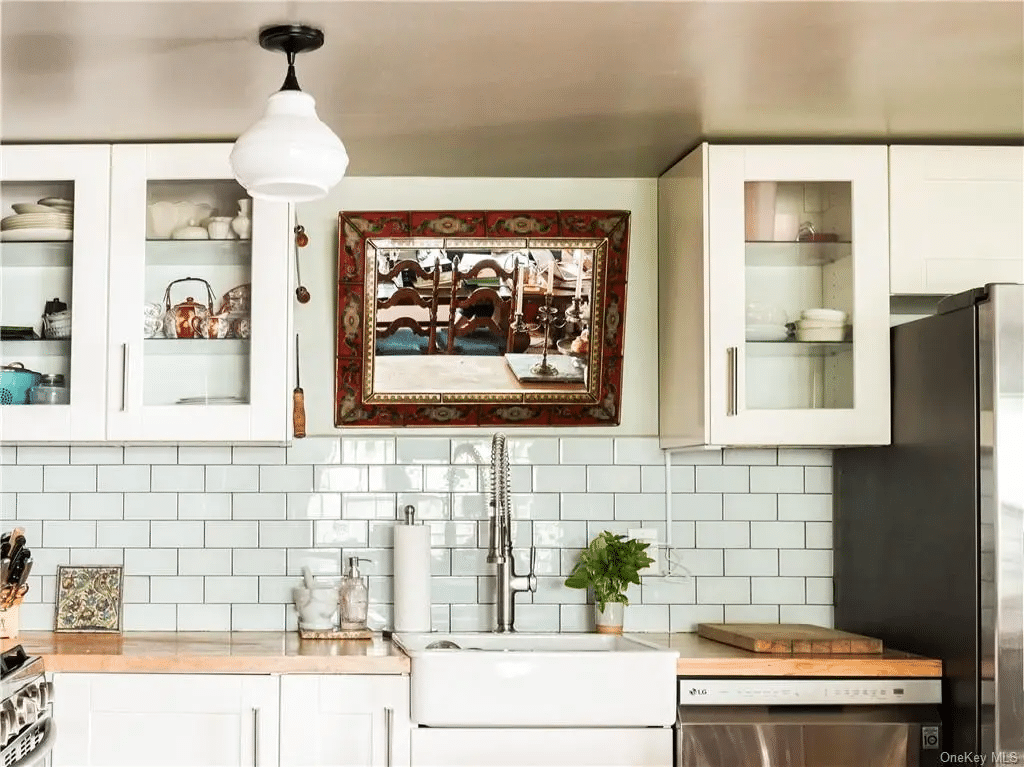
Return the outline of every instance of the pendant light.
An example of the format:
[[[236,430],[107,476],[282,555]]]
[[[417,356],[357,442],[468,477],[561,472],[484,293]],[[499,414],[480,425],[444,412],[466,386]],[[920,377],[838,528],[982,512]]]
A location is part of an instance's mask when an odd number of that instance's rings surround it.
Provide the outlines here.
[[[259,43],[263,49],[286,52],[288,64],[287,75],[281,89],[269,97],[264,116],[237,139],[230,154],[230,163],[235,177],[253,198],[282,202],[302,202],[323,198],[344,175],[348,164],[347,152],[340,139],[316,115],[314,97],[300,90],[295,74],[295,54],[318,49],[323,45],[324,35],[321,30],[302,25],[284,25],[265,28],[259,33]]]

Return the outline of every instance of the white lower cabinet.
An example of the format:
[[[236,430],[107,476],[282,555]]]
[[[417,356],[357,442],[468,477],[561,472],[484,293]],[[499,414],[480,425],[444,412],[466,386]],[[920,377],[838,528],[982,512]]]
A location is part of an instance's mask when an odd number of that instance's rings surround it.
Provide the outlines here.
[[[412,738],[412,767],[568,767],[665,767],[672,764],[673,754],[672,728],[429,728],[414,728]]]
[[[293,674],[281,677],[281,767],[407,767],[410,763],[409,680],[407,676],[313,675]]]
[[[57,728],[54,767],[220,767],[248,765],[272,767],[278,763],[279,733],[279,690],[277,677],[264,675],[179,674],[54,674],[54,716]]]

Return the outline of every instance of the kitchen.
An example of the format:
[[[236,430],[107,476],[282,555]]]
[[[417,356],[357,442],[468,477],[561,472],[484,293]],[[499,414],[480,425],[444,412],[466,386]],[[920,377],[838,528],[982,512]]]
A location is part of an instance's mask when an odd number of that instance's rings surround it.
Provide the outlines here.
[[[531,43],[563,57],[524,74],[520,38],[497,33],[518,24],[514,10],[491,9],[497,18],[434,4],[407,11],[402,24],[369,4],[232,5],[229,14],[208,3],[119,10],[116,26],[102,4],[50,8],[4,3],[4,107],[4,136],[22,142],[232,139],[255,119],[282,76],[283,60],[254,43],[259,27],[297,15],[325,25],[325,47],[297,59],[299,81],[317,100],[319,114],[344,138],[351,157],[350,173],[325,200],[297,206],[310,241],[299,258],[312,301],[291,307],[292,327],[268,327],[290,350],[292,328],[302,338],[301,369],[309,436],[290,445],[188,444],[207,424],[187,420],[174,440],[152,443],[22,445],[4,430],[4,527],[23,526],[36,559],[22,613],[24,631],[52,629],[58,565],[123,565],[125,631],[287,631],[297,629],[290,593],[306,564],[320,578],[338,577],[348,555],[365,556],[376,627],[391,621],[391,535],[396,509],[411,503],[433,531],[433,623],[437,631],[482,631],[492,627],[493,589],[485,561],[485,465],[492,428],[361,431],[334,427],[337,217],[342,210],[524,210],[597,209],[630,211],[629,291],[618,427],[509,428],[517,554],[537,542],[538,593],[516,598],[519,630],[591,631],[586,595],[562,585],[576,555],[599,531],[654,527],[679,557],[682,576],[646,580],[624,617],[629,632],[691,632],[699,622],[794,622],[832,626],[832,452],[827,448],[764,447],[673,453],[668,468],[658,444],[658,318],[658,256],[658,177],[701,139],[851,138],[881,145],[924,138],[995,145],[1020,139],[1019,10],[1015,4],[921,9],[838,7],[812,15],[806,7],[703,7],[699,4],[610,5],[577,28],[571,8],[537,8]],[[291,427],[292,357],[269,377],[278,429]],[[33,89],[64,98],[70,70],[82,95],[67,119],[54,120]],[[368,79],[363,62],[410,47],[423,79],[399,62]],[[500,88],[503,114],[471,97],[488,85]],[[122,91],[120,117],[96,106],[112,86]],[[121,394],[119,366],[105,395],[115,411]],[[549,71],[577,71],[583,83],[551,82]],[[612,55],[627,38],[649,57]],[[445,86],[454,72],[476,71],[479,81]],[[536,87],[502,87],[510,70]],[[647,98],[655,105],[642,120],[630,100]],[[906,40],[918,54],[921,69],[906,64]],[[820,93],[835,94],[841,108],[825,110]],[[962,28],[971,45],[950,42],[951,28]],[[946,85],[938,104],[928,100],[937,81]],[[137,72],[141,86],[119,81],[124,71]],[[478,130],[452,127],[453,114]],[[504,59],[488,55],[501,40]],[[117,307],[135,322],[135,306]],[[399,72],[409,90],[397,97]],[[21,8],[26,31],[15,36]],[[87,294],[106,296],[102,281]],[[207,113],[197,129],[193,111]],[[290,284],[290,264],[278,276]]]

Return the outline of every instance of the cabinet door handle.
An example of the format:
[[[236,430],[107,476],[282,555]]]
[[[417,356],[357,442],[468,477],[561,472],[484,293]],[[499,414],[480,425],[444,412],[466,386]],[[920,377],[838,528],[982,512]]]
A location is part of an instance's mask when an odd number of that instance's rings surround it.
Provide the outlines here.
[[[738,366],[738,347],[727,347],[727,361],[728,389],[727,415],[734,416],[738,414],[739,406],[739,385],[738,381],[739,377]]]
[[[259,751],[259,731],[260,727],[259,723],[260,715],[260,710],[257,706],[252,709],[253,725],[253,767],[259,767],[260,762]]]
[[[385,706],[384,711],[385,737],[385,767],[392,767],[393,763],[393,759],[392,755],[393,749],[393,720],[394,714],[393,709]]]
[[[121,411],[127,411],[128,397],[129,359],[129,345],[126,343],[122,345],[122,394]]]

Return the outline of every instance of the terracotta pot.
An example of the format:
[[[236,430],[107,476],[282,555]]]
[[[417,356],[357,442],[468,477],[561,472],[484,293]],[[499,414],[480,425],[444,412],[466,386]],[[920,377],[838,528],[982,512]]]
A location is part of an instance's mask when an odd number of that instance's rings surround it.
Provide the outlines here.
[[[616,634],[622,634],[623,630],[624,610],[624,604],[616,602],[608,602],[605,606],[605,610],[601,610],[595,604],[596,624],[596,629],[598,633]]]

